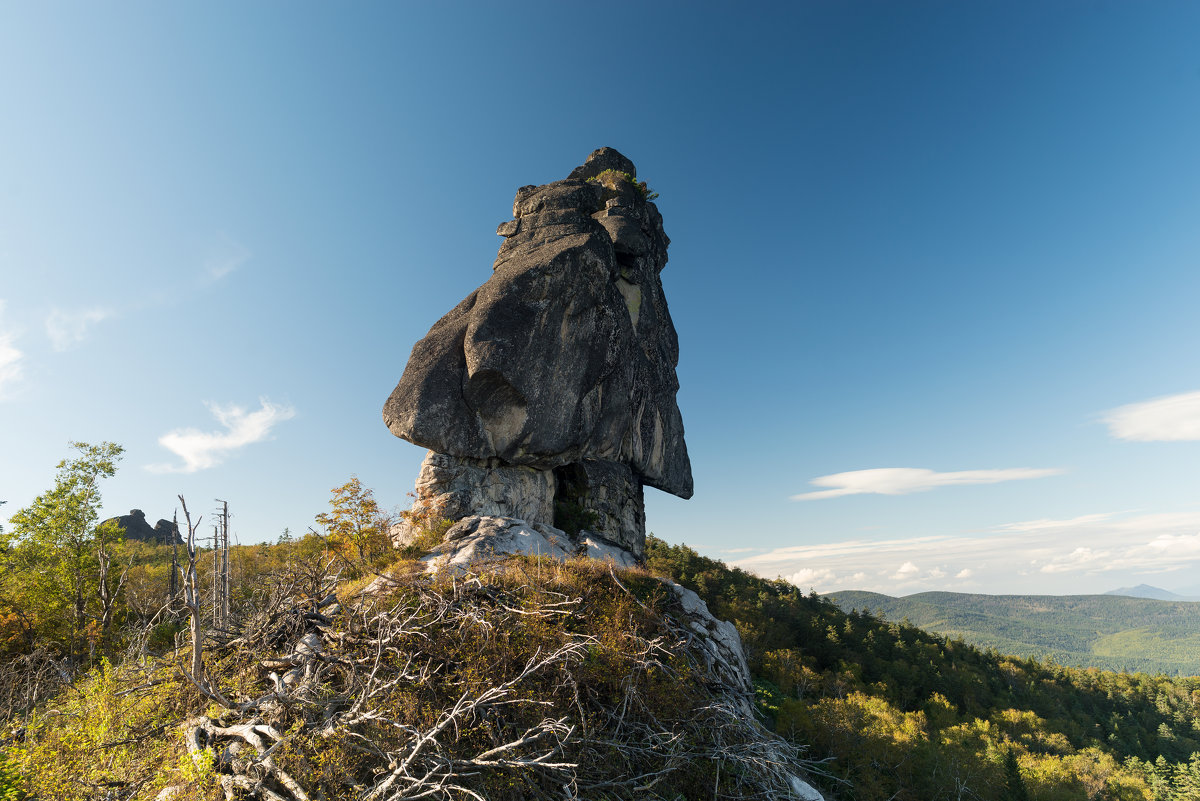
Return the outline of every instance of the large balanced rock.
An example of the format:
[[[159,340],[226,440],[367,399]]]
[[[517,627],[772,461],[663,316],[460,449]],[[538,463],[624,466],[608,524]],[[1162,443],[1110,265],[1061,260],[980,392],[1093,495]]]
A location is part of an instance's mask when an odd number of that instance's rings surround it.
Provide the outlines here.
[[[414,348],[400,381],[384,406],[384,421],[395,435],[431,450],[418,481],[418,501],[455,519],[471,515],[504,516],[571,529],[586,528],[640,556],[645,532],[642,486],[648,485],[688,499],[693,490],[681,415],[676,403],[678,343],[659,276],[667,261],[668,240],[660,216],[632,162],[611,148],[601,148],[564,180],[517,190],[512,220],[501,224],[497,233],[505,237],[489,279],[446,314]]]

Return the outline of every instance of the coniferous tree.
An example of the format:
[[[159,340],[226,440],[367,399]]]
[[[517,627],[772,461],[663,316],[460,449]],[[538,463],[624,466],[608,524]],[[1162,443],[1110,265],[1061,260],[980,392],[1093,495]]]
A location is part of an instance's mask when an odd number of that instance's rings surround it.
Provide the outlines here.
[[[1004,788],[998,801],[1030,801],[1028,791],[1020,772],[1019,766],[1014,749],[1010,748],[1006,752],[1004,763]]]

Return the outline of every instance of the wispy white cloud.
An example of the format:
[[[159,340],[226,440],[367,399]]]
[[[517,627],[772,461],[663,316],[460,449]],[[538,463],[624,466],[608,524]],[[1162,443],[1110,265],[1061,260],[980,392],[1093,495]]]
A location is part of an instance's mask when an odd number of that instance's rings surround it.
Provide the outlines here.
[[[115,312],[110,309],[99,307],[72,311],[53,308],[45,319],[45,330],[55,351],[66,351],[84,341],[90,328],[100,322],[115,316]]]
[[[1108,412],[1103,419],[1108,426],[1111,436],[1119,439],[1133,441],[1183,441],[1200,440],[1200,391],[1162,397],[1116,408]]]
[[[102,305],[75,309],[51,308],[44,318],[44,329],[54,351],[63,352],[78,346],[87,339],[96,325],[102,322],[136,314],[140,310],[177,304],[188,294],[221,280],[250,260],[252,253],[246,246],[224,233],[219,233],[213,239],[206,254],[200,260],[200,274],[198,279],[193,278],[191,287],[181,286],[170,288],[144,288],[139,296],[132,299],[126,298],[118,308]],[[0,394],[21,377],[21,351],[14,346],[15,333],[0,327]],[[0,314],[4,303],[0,300]]]
[[[225,234],[221,234],[214,243],[203,262],[203,277],[205,281],[211,282],[220,280],[240,267],[248,261],[252,254],[248,248]]]
[[[791,496],[793,500],[813,500],[859,494],[903,495],[948,486],[988,484],[1045,477],[1061,474],[1063,470],[1055,468],[1022,468],[994,469],[939,472],[918,468],[875,468],[822,476],[809,481],[813,486],[830,488]]]
[[[1141,581],[1152,575],[1200,569],[1200,511],[1169,513],[1106,512],[1080,515],[1063,519],[1041,519],[1008,523],[989,530],[961,535],[849,540],[778,548],[736,559],[733,564],[765,577],[783,576],[799,586],[825,592],[843,589],[868,589],[891,594],[931,589],[983,592],[1092,592]]]
[[[1100,513],[1079,516],[1074,518],[1058,520],[1045,518],[1034,520],[1017,522],[1003,525],[997,530],[1012,532],[1041,532],[1076,528],[1102,522],[1112,518],[1118,513]]]
[[[1144,566],[1147,573],[1169,573],[1200,566],[1200,533],[1162,533],[1141,544],[1134,544],[1121,558]]]
[[[4,327],[0,327],[0,399],[7,398],[12,386],[20,380],[23,374],[23,353],[15,346],[16,332]],[[5,304],[4,300],[0,300],[0,323],[2,323]]]
[[[192,473],[218,465],[231,453],[248,445],[268,439],[272,429],[279,423],[295,416],[295,411],[291,406],[273,404],[265,399],[260,399],[261,409],[250,412],[236,405],[221,406],[211,403],[205,404],[225,431],[205,432],[190,428],[174,430],[160,437],[159,443],[182,459],[183,465],[160,464],[147,466],[150,471]]]

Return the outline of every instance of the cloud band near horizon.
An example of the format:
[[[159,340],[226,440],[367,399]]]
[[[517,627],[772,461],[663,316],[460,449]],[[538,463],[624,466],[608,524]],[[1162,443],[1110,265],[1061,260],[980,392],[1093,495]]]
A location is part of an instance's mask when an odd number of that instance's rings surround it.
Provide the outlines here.
[[[1167,575],[1177,591],[1189,589],[1200,561],[1200,512],[1189,510],[1169,513],[1108,512],[1085,514],[1067,519],[1040,519],[1008,523],[982,531],[927,536],[837,540],[785,546],[730,560],[730,564],[767,578],[782,577],[806,590],[812,587],[821,593],[849,589],[869,590],[893,595],[926,590],[1001,593],[1042,593],[1047,577],[1070,579],[1074,592],[1103,592],[1121,584],[1144,582]]]
[[[972,470],[941,472],[920,468],[875,468],[840,473],[817,477],[809,481],[813,486],[829,488],[790,496],[792,500],[814,500],[860,494],[902,495],[949,486],[989,484],[1059,475],[1066,471],[1059,468],[1019,468]]]

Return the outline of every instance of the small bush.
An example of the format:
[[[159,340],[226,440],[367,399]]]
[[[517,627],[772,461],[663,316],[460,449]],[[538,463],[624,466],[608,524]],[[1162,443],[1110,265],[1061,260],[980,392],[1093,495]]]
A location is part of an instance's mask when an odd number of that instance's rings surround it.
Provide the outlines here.
[[[659,198],[659,193],[651,191],[645,181],[639,181],[631,173],[608,169],[591,178],[586,179],[590,182],[599,183],[614,189],[616,180],[623,180],[633,186],[646,200],[651,201]]]
[[[21,801],[27,797],[24,789],[24,781],[20,771],[14,761],[7,752],[0,752],[0,801]]]
[[[63,691],[50,705],[31,718],[21,749],[10,752],[7,767],[0,772],[0,800],[10,798],[2,793],[24,790],[33,798],[61,801],[89,801],[97,797],[95,787],[126,788],[161,785],[164,779],[178,778],[176,768],[185,754],[182,743],[167,730],[194,706],[196,697],[175,673],[173,664],[148,662],[151,668],[144,672],[141,667],[121,670],[102,660],[100,665],[77,681],[74,688]],[[24,774],[24,786],[7,778],[16,774]],[[139,687],[138,692],[129,692],[130,687]]]
[[[443,541],[445,533],[458,521],[445,517],[446,498],[432,494],[426,488],[408,494],[414,499],[410,509],[399,513],[399,517],[416,533],[408,543],[398,548],[400,558],[415,559],[427,554]]]

